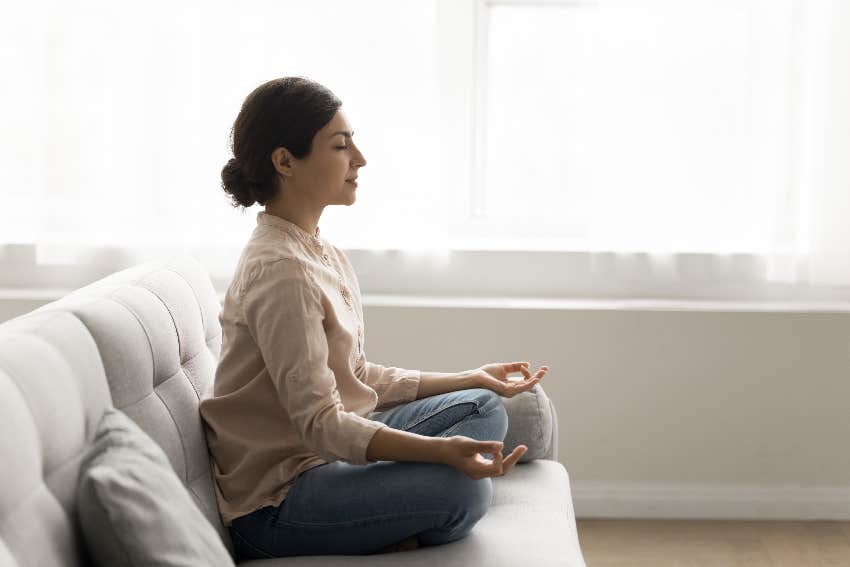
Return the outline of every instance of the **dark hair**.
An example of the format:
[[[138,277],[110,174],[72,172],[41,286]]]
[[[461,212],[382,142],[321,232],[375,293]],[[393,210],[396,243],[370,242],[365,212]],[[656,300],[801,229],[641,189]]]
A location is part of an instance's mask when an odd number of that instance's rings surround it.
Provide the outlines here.
[[[272,151],[281,146],[286,148],[295,158],[302,159],[309,156],[315,134],[331,120],[342,103],[330,90],[316,82],[303,77],[285,77],[266,82],[251,92],[244,101],[230,133],[233,156],[221,170],[222,189],[230,195],[234,207],[251,207],[255,202],[264,205],[276,195],[278,189],[274,167],[270,158]]]

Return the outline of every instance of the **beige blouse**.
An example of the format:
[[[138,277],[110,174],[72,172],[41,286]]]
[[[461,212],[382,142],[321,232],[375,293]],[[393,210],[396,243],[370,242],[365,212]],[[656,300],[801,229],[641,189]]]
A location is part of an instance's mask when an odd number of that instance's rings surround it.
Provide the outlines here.
[[[388,425],[366,418],[373,411],[380,411],[416,399],[421,372],[380,365],[366,361],[360,288],[346,254],[320,237],[318,227],[314,236],[289,220],[259,211],[256,226],[239,259],[219,317],[223,333],[221,354],[216,371],[213,396],[200,402],[200,412],[205,425],[219,507],[224,524],[267,505],[280,505],[299,473],[319,465],[337,460],[365,466],[367,446],[377,430]]]

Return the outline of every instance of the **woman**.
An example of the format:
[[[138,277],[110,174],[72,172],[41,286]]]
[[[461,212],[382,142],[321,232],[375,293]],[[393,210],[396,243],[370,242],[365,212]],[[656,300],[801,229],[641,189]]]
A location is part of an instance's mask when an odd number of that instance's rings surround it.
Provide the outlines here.
[[[365,357],[362,307],[358,280],[344,252],[321,238],[318,223],[325,206],[354,204],[359,169],[366,164],[338,98],[325,87],[302,77],[287,77],[262,84],[245,99],[232,131],[234,156],[221,171],[222,185],[237,206],[265,205],[254,230],[239,259],[220,316],[224,338],[212,396],[201,403],[200,411],[206,425],[217,495],[224,524],[230,528],[238,559],[299,555],[368,554],[401,548],[442,544],[464,537],[484,514],[492,500],[492,476],[505,475],[528,448],[522,444],[504,459],[501,452],[508,424],[502,399],[532,388],[549,370],[544,366],[532,377],[527,363],[491,364],[456,374],[413,371],[368,362]],[[509,373],[523,373],[523,382],[508,381]]]

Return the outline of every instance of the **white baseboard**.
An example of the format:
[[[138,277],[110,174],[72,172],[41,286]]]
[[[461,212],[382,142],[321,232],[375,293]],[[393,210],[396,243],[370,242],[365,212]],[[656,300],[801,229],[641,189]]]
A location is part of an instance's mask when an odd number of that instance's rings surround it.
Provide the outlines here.
[[[666,519],[793,520],[850,520],[850,486],[824,487],[734,485],[686,484],[652,485],[633,483],[612,483],[574,482],[571,489],[577,519]]]

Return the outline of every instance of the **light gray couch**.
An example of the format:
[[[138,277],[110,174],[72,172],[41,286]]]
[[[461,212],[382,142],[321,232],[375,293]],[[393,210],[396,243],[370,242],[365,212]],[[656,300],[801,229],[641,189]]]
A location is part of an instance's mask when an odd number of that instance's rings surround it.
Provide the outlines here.
[[[0,486],[0,566],[91,565],[78,520],[76,494],[81,455],[89,445],[100,416],[109,405],[121,409],[164,449],[174,470],[230,550],[230,537],[221,524],[212,484],[210,462],[198,408],[199,400],[210,395],[221,339],[219,320],[220,304],[205,270],[190,256],[177,256],[167,261],[141,265],[118,272],[26,314],[0,324],[0,461],[3,465]],[[578,541],[567,472],[557,459],[557,413],[539,384],[535,389],[504,401],[510,418],[505,454],[522,442],[530,448],[522,461],[504,477],[494,478],[494,501],[487,514],[466,538],[446,545],[408,551],[364,556],[307,556],[250,562],[259,565],[383,565],[432,566],[477,565],[491,567],[524,565],[578,567],[584,564]]]

